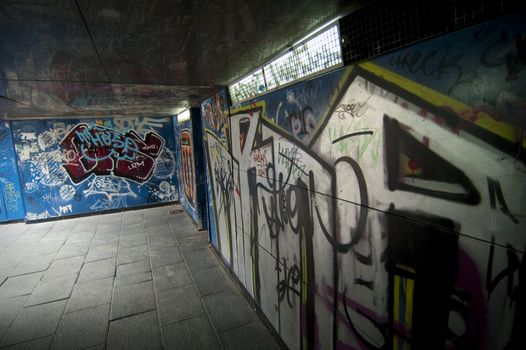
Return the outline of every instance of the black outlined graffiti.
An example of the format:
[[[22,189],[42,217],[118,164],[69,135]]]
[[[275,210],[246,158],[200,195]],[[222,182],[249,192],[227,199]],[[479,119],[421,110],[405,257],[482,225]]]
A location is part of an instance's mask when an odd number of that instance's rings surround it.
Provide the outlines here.
[[[500,209],[510,220],[516,224],[520,223],[518,220],[510,211],[505,200],[500,183],[500,182],[494,179],[487,177],[488,186],[488,190],[490,195],[490,205],[492,209],[496,209],[496,201],[497,199],[500,205]]]
[[[518,288],[514,286],[514,276],[517,270],[519,270],[521,263],[515,251],[511,245],[507,244],[506,254],[507,256],[507,266],[494,277],[493,276],[493,264],[495,252],[495,238],[493,235],[489,252],[487,273],[486,280],[486,287],[488,295],[487,300],[489,301],[492,293],[497,286],[503,279],[507,278],[506,289],[510,303],[509,307],[511,308],[517,297]]]

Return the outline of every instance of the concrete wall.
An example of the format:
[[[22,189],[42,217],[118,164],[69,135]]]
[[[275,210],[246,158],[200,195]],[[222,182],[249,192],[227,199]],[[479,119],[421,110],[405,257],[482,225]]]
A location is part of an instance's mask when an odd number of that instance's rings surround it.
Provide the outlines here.
[[[519,329],[525,313],[525,263],[523,258],[526,241],[526,179],[524,125],[525,105],[524,34],[518,41],[516,33],[526,33],[525,22],[514,17],[503,18],[439,38],[266,95],[243,106],[231,107],[229,116],[223,108],[216,108],[204,122],[213,242],[290,349],[318,349],[417,348],[424,349],[496,349],[525,347]]]
[[[26,220],[32,220],[83,213],[116,209],[147,205],[154,203],[176,201],[178,197],[174,151],[173,124],[170,118],[159,118],[138,117],[134,118],[115,118],[76,120],[12,121],[12,129],[21,175]]]

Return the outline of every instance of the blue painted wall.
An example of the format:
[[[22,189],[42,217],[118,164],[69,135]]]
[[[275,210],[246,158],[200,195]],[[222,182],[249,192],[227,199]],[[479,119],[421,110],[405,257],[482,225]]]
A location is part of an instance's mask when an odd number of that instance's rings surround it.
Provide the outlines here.
[[[482,111],[497,119],[505,121],[513,125],[524,128],[526,124],[525,112],[526,86],[522,77],[524,73],[524,63],[526,59],[526,12],[519,14],[505,17],[459,31],[400,50],[373,60],[373,62],[414,81],[451,97],[469,106],[463,115],[475,121],[480,117]]]
[[[173,131],[171,118],[156,118],[136,117],[134,118],[121,118],[31,121],[18,121],[12,122],[13,135],[19,162],[26,215],[26,220],[33,220],[91,212],[125,208],[163,202],[171,202],[178,199]]]
[[[193,146],[195,165],[195,172],[196,194],[197,201],[196,205],[199,215],[199,220],[198,225],[199,229],[206,229],[208,226],[207,214],[208,210],[208,206],[206,202],[206,184],[205,161],[202,126],[201,112],[199,108],[191,108],[192,118]]]
[[[10,126],[8,122],[1,121],[0,124],[0,221],[8,221],[22,219],[24,216],[24,207],[20,187],[19,176],[13,144]]]

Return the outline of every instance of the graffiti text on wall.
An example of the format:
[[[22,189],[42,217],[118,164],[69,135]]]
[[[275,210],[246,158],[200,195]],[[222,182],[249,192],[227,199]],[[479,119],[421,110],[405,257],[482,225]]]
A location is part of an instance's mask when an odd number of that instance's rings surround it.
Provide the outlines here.
[[[154,132],[147,132],[143,140],[134,130],[121,133],[110,128],[99,126],[90,126],[82,123],[75,126],[60,143],[67,162],[63,165],[73,182],[78,183],[84,180],[92,174],[101,175],[112,175],[129,179],[141,183],[146,182],[152,175],[155,165],[155,160],[164,147],[164,139]]]
[[[180,134],[181,170],[181,174],[183,182],[184,193],[187,199],[189,204],[193,207],[195,206],[195,186],[194,163],[193,156],[192,139],[190,131],[187,129],[183,129]]]

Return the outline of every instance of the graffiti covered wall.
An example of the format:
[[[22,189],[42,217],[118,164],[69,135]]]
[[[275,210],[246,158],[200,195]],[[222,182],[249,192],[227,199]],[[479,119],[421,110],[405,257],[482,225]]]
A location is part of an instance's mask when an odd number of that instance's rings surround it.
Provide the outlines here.
[[[207,130],[211,132],[225,144],[229,144],[229,138],[230,134],[227,121],[229,111],[228,107],[227,91],[226,88],[216,92],[201,103],[202,127],[202,131]],[[207,162],[205,159],[204,166],[206,174],[205,180],[206,188],[207,208],[209,239],[217,249],[219,241],[218,243],[214,211],[214,202],[212,195],[211,181],[208,175],[209,171]],[[205,156],[207,152],[205,148]]]
[[[525,314],[524,279],[526,268],[523,256],[526,243],[526,177],[524,132],[514,116],[524,116],[524,102],[506,103],[505,118],[494,108],[482,108],[476,101],[497,101],[501,90],[523,99],[526,77],[523,59],[515,59],[510,76],[508,58],[493,61],[493,66],[472,66],[481,51],[473,49],[483,33],[501,33],[486,38],[488,45],[516,33],[526,33],[525,20],[501,19],[408,48],[405,55],[432,47],[450,47],[449,52],[462,52],[462,56],[447,60],[464,71],[482,72],[485,68],[499,77],[497,89],[472,89],[469,100],[447,92],[440,82],[426,83],[430,67],[406,76],[382,63],[395,62],[400,53],[348,68],[267,95],[244,106],[231,109],[223,125],[206,125],[205,143],[216,246],[288,346],[293,349],[485,349],[524,348],[520,327]],[[512,52],[524,54],[523,48],[512,46],[522,41],[507,41]],[[228,137],[218,130],[228,130]]]
[[[181,193],[180,200],[181,204],[196,223],[199,219],[197,203],[196,179],[194,154],[192,120],[187,120],[177,125],[176,132],[178,143],[177,157],[179,169],[179,192]]]
[[[98,211],[124,208],[162,202],[170,202],[178,199],[172,122],[170,118],[123,118],[74,120],[12,121],[13,136],[19,161],[27,221],[52,217]]]
[[[191,118],[188,120],[177,122],[177,117],[174,117],[174,128],[176,137],[178,141],[177,145],[176,156],[179,169],[179,190],[181,194],[180,201],[183,207],[195,222],[199,230],[203,229],[207,229],[208,222],[207,218],[208,214],[206,199],[206,177],[204,169],[203,141],[200,110],[196,107],[189,110]]]
[[[20,187],[19,177],[15,154],[10,127],[8,122],[0,121],[0,221],[16,220],[24,218],[24,210]]]

